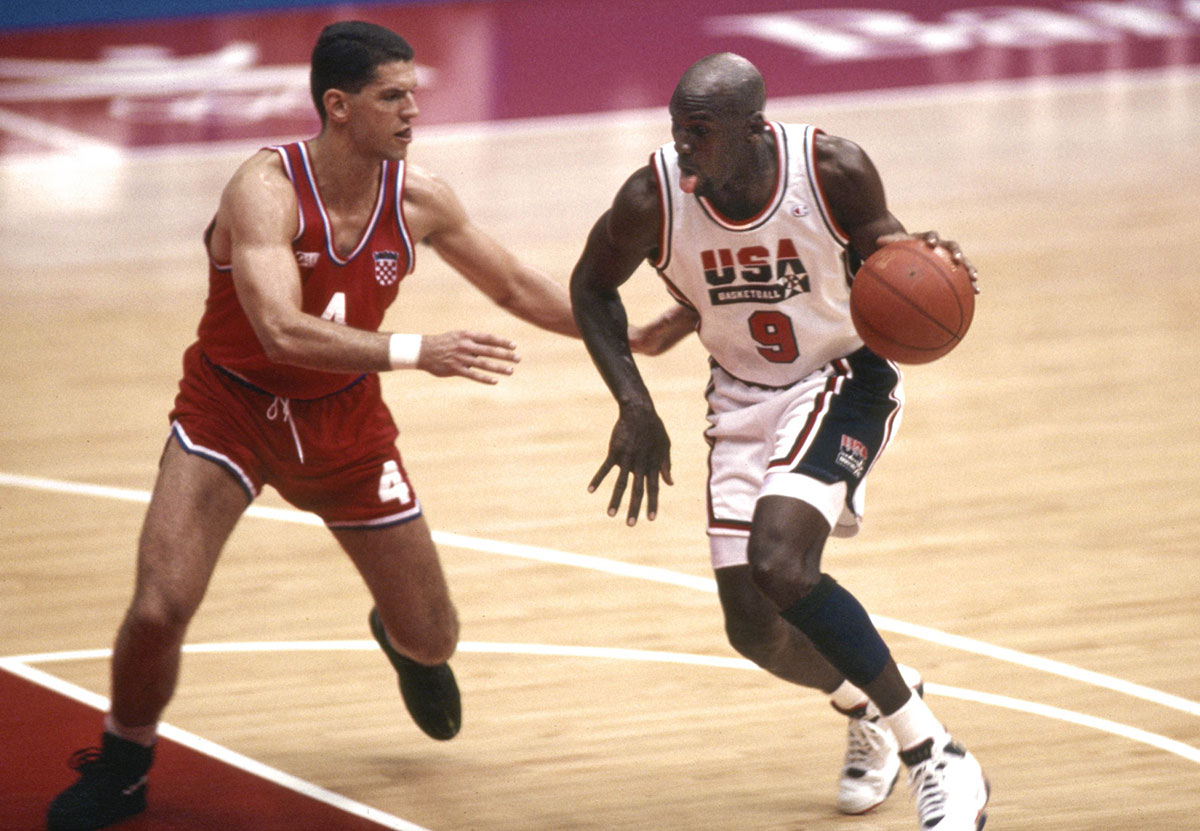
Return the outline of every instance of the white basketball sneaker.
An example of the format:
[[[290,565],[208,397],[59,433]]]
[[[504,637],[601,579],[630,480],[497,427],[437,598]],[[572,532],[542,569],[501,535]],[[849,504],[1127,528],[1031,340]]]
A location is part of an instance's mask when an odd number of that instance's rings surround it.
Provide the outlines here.
[[[904,761],[909,765],[909,787],[916,804],[921,831],[981,831],[986,820],[985,808],[990,794],[990,786],[976,758],[952,739],[937,748],[930,739],[903,754]]]
[[[889,729],[881,722],[879,709],[869,702],[858,709],[843,713],[849,717],[847,733],[847,746],[838,786],[837,807],[840,812],[853,815],[864,814],[883,803],[891,793],[898,779],[901,765],[898,743]],[[902,675],[918,695],[923,695],[923,680],[914,668],[898,665]]]
[[[873,721],[865,716],[850,718],[847,734],[847,748],[838,788],[837,807],[840,812],[854,815],[866,813],[884,802],[891,793],[899,776],[900,762],[897,743],[890,730],[878,723],[878,714]]]

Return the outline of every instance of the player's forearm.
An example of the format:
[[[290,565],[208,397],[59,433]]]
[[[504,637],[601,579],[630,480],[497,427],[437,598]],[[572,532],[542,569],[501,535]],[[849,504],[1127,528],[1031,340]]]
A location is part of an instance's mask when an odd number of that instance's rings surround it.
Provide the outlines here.
[[[501,297],[495,298],[497,304],[517,317],[541,328],[555,333],[578,338],[580,334],[572,310],[568,292],[563,286],[539,272],[528,272],[515,285],[512,291]]]
[[[279,363],[332,372],[378,372],[392,368],[389,353],[391,338],[387,333],[373,332],[333,323],[302,312],[285,322],[255,327],[264,351],[271,360]]]
[[[631,346],[636,350],[648,355],[658,355],[666,351],[695,330],[699,319],[695,311],[689,307],[679,304],[668,309],[644,326],[631,328]],[[636,336],[636,345],[632,340]]]
[[[602,290],[588,284],[586,280],[572,279],[571,296],[575,319],[581,336],[595,365],[620,406],[645,405],[650,404],[650,396],[637,368],[629,346],[627,317],[618,293],[614,290]]]

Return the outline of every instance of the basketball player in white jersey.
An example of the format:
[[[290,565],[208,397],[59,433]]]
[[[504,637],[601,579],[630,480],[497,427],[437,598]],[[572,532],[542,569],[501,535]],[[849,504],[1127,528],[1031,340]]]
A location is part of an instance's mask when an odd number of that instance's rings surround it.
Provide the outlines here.
[[[899,423],[903,397],[898,368],[864,348],[849,318],[849,286],[859,263],[883,244],[909,236],[886,206],[882,184],[872,163],[857,145],[807,126],[766,121],[764,82],[753,64],[727,52],[706,57],[687,69],[670,101],[673,139],[628,179],[591,232],[570,284],[575,318],[594,361],[620,406],[607,457],[588,489],[594,491],[613,467],[619,470],[608,513],[617,514],[630,476],[634,477],[626,522],[635,523],[645,496],[649,520],[656,516],[659,478],[672,485],[668,437],[626,343],[626,317],[618,290],[644,260],[655,267],[680,306],[660,319],[658,337],[666,346],[695,328],[710,354],[708,524],[711,556],[731,644],[741,653],[782,679],[827,692],[835,708],[851,718],[837,805],[844,813],[864,813],[888,798],[904,761],[923,830],[976,831],[983,826],[989,786],[977,760],[951,737],[923,701],[919,674],[897,665],[860,602],[820,569],[826,537],[856,534],[862,513],[863,481]],[[958,246],[932,233],[913,235],[944,248],[976,278]]]

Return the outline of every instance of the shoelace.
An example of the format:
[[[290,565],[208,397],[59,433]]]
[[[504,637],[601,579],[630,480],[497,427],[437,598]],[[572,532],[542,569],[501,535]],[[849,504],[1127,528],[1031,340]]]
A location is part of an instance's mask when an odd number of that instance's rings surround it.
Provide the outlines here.
[[[917,803],[917,811],[922,823],[922,827],[926,827],[930,820],[941,818],[944,814],[944,808],[946,801],[946,793],[942,783],[945,760],[930,759],[910,770],[910,787]],[[919,781],[917,786],[912,785]]]
[[[865,772],[863,768],[873,768],[877,766],[873,762],[877,759],[880,750],[886,746],[886,738],[882,728],[873,722],[864,718],[851,719],[848,730],[848,744],[844,764],[845,768]]]

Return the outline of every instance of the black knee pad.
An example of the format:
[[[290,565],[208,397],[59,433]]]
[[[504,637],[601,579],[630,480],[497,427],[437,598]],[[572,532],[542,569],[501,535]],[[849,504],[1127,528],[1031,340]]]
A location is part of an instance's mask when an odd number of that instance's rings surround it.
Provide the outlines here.
[[[816,586],[796,604],[780,613],[782,617],[805,634],[826,659],[856,686],[862,688],[877,678],[890,661],[890,651],[871,621],[864,607],[846,590],[827,574],[822,574]]]

